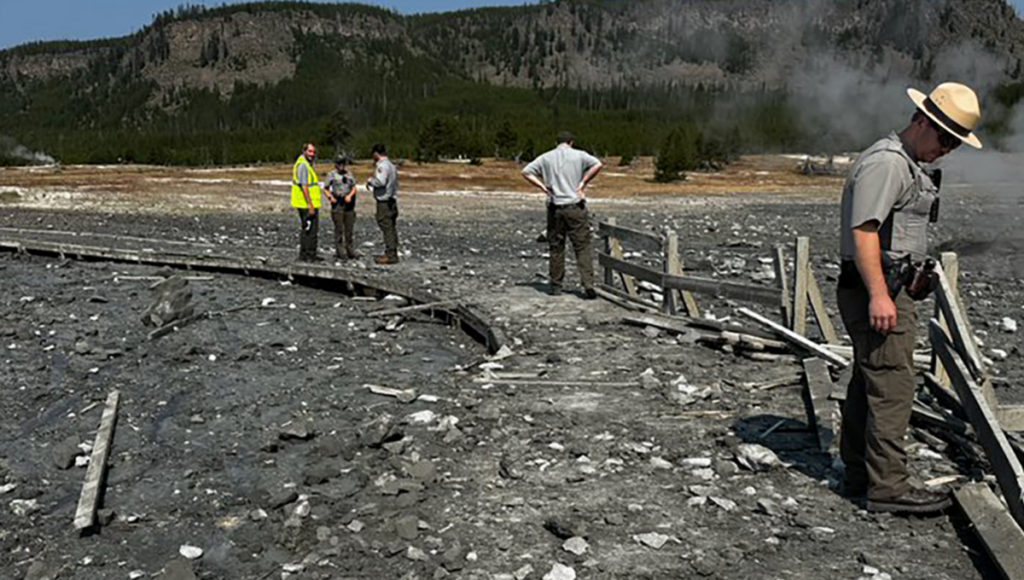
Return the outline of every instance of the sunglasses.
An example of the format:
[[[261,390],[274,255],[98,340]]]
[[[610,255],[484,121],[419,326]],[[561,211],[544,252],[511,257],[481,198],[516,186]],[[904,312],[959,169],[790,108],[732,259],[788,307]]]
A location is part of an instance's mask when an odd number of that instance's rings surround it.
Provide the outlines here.
[[[934,131],[936,132],[940,146],[947,151],[951,151],[956,149],[962,144],[961,140],[947,131],[935,122],[929,118],[928,121]]]

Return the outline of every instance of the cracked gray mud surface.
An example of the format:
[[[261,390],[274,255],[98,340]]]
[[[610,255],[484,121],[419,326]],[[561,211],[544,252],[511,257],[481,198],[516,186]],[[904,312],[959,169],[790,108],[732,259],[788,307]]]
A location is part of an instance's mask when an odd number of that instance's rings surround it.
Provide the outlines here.
[[[574,568],[579,578],[871,578],[870,567],[897,578],[987,578],[994,574],[960,515],[908,520],[866,514],[827,488],[832,466],[807,431],[798,385],[760,392],[753,385],[797,371],[799,358],[761,363],[620,324],[624,312],[608,303],[544,295],[545,245],[536,243],[544,214],[534,201],[410,198],[399,223],[408,258],[393,271],[476,305],[504,330],[515,355],[487,368],[550,383],[509,385],[488,380],[479,364],[485,351],[466,336],[421,317],[410,317],[396,333],[365,313],[379,306],[307,288],[213,274],[211,281],[194,281],[196,303],[214,311],[269,297],[297,309],[250,310],[196,323],[151,344],[137,316],[146,307],[146,281],[113,283],[114,272],[150,277],[158,269],[0,254],[3,385],[0,485],[17,485],[0,497],[0,568],[21,579],[33,566],[60,571],[60,578],[100,579],[159,574],[187,543],[205,552],[188,566],[201,578],[515,578],[542,578],[556,562]],[[817,274],[832,305],[837,199],[748,198],[593,204],[594,216],[641,229],[676,228],[690,273],[751,282],[772,245],[811,235]],[[11,209],[0,216],[0,227],[74,230],[212,243],[223,253],[294,249],[292,214],[143,216]],[[59,470],[51,459],[53,449],[70,437],[91,442],[100,409],[82,410],[115,387],[124,393],[104,505],[118,514],[98,535],[77,539],[70,527],[84,469]],[[963,255],[964,289],[976,328],[987,332],[986,347],[1012,352],[1000,370],[1000,396],[1019,396],[1018,336],[989,325],[1019,309],[1021,287],[1011,251]],[[936,242],[988,239],[987,219],[966,191],[954,190],[947,205],[951,219],[936,230]],[[740,443],[762,442],[790,465],[754,474],[733,461]],[[954,462],[919,453],[925,443],[911,439],[914,473],[923,480],[958,471]],[[414,390],[439,400],[405,403],[364,390],[364,383]],[[664,396],[676,383],[697,386],[709,396],[683,407]],[[587,550],[578,556],[561,548],[568,535],[586,538]],[[360,239],[380,243],[371,220],[360,216]],[[701,302],[719,316],[731,314],[733,304]],[[36,509],[16,515],[12,501],[36,501]],[[642,542],[648,533],[667,536],[659,549]],[[432,421],[418,425],[409,415],[431,410]],[[787,421],[764,441],[759,435],[783,419]],[[83,340],[91,349],[83,355],[74,348]],[[322,249],[331,226],[323,222]]]

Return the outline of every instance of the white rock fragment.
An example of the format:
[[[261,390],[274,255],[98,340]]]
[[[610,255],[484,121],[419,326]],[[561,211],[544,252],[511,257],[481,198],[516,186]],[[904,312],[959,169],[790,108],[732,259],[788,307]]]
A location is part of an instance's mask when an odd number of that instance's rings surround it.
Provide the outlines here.
[[[358,533],[362,531],[365,527],[364,523],[358,520],[353,520],[346,528],[353,533]]]
[[[577,576],[575,570],[572,568],[559,563],[555,563],[550,571],[543,576],[543,580],[575,580]]]
[[[661,549],[669,539],[669,536],[653,532],[648,533],[633,535],[634,540],[642,544],[657,550]]]
[[[516,580],[524,580],[532,574],[534,570],[531,564],[527,564],[516,570],[513,574]]]
[[[1016,333],[1018,329],[1018,325],[1017,321],[1013,319],[1008,317],[1004,317],[1001,322],[1001,326],[1004,331],[1010,333]]]
[[[702,468],[707,468],[712,466],[712,459],[703,457],[695,457],[693,458],[687,458],[683,459],[681,463],[685,466],[689,467]]]
[[[39,509],[38,501],[34,499],[26,500],[17,499],[10,502],[10,507],[13,514],[19,517],[23,517]]]
[[[775,453],[769,449],[761,445],[748,443],[739,445],[736,452],[736,458],[740,465],[751,471],[765,471],[782,465],[781,461]]]
[[[660,457],[652,457],[650,460],[650,465],[656,469],[660,469],[669,470],[674,467],[672,463]]]
[[[413,424],[429,424],[434,422],[438,416],[432,410],[425,410],[408,415],[407,420]]]
[[[193,546],[187,545],[182,545],[179,549],[179,554],[186,558],[190,560],[195,560],[202,557],[204,552],[201,548]]]
[[[997,361],[1004,361],[1008,359],[1009,354],[1006,350],[995,348],[990,350],[991,357]]]
[[[589,545],[586,540],[581,537],[572,537],[564,542],[562,546],[563,550],[578,555],[582,555],[589,550]]]
[[[8,483],[10,484],[0,485],[0,495],[6,494],[12,491],[17,488],[17,483]]]
[[[128,576],[129,580],[137,580],[147,575],[143,571],[139,570],[130,571]]]
[[[736,502],[726,498],[710,497],[710,500],[719,507],[728,512],[735,510],[737,506]]]

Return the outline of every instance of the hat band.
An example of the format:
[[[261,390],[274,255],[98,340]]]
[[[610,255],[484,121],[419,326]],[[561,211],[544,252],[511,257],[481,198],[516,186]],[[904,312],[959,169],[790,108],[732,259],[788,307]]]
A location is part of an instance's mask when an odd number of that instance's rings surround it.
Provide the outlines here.
[[[966,139],[971,134],[971,130],[964,127],[953,120],[947,115],[928,97],[923,101],[923,105],[926,111],[931,114],[949,130],[958,136]]]

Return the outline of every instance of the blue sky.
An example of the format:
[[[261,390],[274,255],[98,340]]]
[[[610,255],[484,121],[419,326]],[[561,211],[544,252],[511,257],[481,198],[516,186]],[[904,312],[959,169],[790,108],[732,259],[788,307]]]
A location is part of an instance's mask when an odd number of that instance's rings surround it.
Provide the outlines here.
[[[16,0],[0,0],[0,49],[38,40],[87,39],[126,35],[148,24],[157,13],[185,4],[221,5],[224,0],[34,0],[27,2]],[[360,0],[361,3],[382,5],[405,13],[445,11],[474,7],[500,5],[519,5],[532,2],[524,0]]]
[[[0,49],[36,40],[85,39],[126,35],[148,24],[154,14],[185,3],[219,5],[223,0],[37,0],[26,2],[15,0],[0,0]],[[361,0],[365,3],[376,4],[407,13],[457,10],[464,8],[494,5],[510,5],[530,3],[526,0]],[[1020,13],[1024,13],[1024,0],[1010,0]]]

